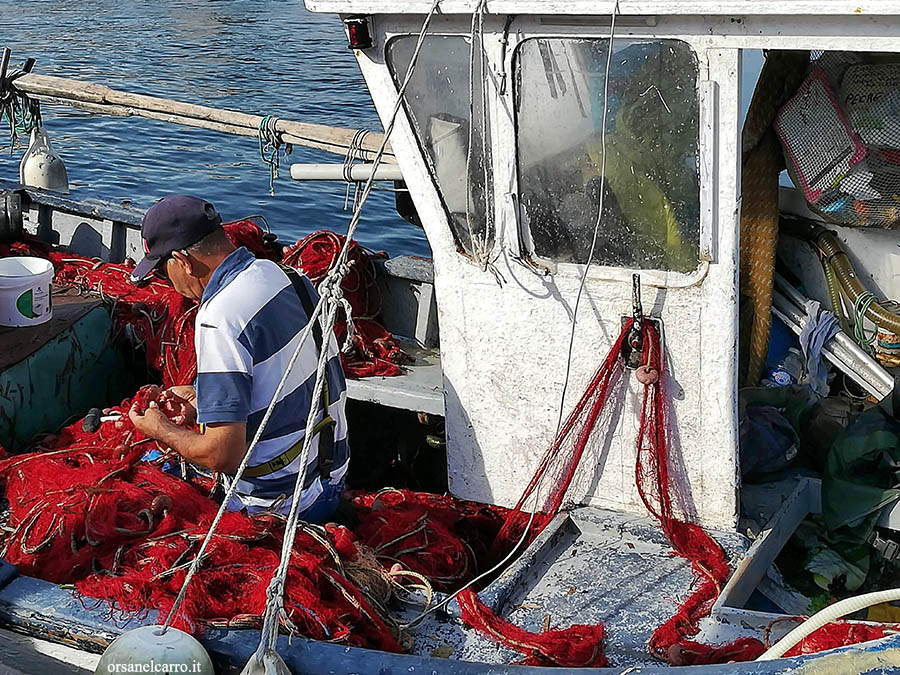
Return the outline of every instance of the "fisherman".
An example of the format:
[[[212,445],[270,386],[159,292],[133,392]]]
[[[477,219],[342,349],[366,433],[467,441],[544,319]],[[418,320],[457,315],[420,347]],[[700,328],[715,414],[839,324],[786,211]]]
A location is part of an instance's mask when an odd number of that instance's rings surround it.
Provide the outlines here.
[[[198,302],[195,338],[198,372],[194,385],[173,387],[161,393],[162,400],[183,406],[187,420],[200,424],[200,432],[173,424],[154,401],[144,413],[133,406],[128,415],[138,430],[178,452],[185,460],[227,474],[235,474],[281,381],[318,298],[310,281],[294,270],[253,256],[245,247],[236,248],[228,238],[214,205],[191,195],[171,195],[159,201],[146,212],[140,229],[146,256],[134,269],[131,282],[142,283],[152,274],[168,280],[179,293]],[[312,522],[326,522],[339,506],[349,461],[345,407],[345,382],[334,334],[324,340],[318,322],[302,348],[228,508],[253,512],[272,510],[288,512],[299,473],[305,480],[299,506],[302,519]],[[310,405],[318,406],[315,430],[307,465],[301,472],[299,461]],[[321,398],[312,400],[318,356],[323,347],[328,350],[327,381]]]

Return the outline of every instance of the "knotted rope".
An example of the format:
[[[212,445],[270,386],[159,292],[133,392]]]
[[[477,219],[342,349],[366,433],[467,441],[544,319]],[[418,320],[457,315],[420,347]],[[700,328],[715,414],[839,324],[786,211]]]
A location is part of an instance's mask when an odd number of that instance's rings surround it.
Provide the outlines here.
[[[280,135],[276,128],[279,117],[272,115],[267,115],[260,120],[258,128],[258,137],[260,157],[269,169],[269,188],[271,197],[275,195],[274,183],[279,175],[280,156],[279,151],[283,143]]]
[[[21,69],[7,75],[7,70],[10,53],[8,49],[4,49],[0,55],[0,120],[6,119],[10,130],[9,154],[12,154],[13,150],[17,145],[19,135],[29,135],[33,129],[40,127],[42,122],[40,104],[37,100],[32,99],[26,94],[15,89],[13,82],[19,77],[31,71],[34,63],[34,59],[28,59]]]

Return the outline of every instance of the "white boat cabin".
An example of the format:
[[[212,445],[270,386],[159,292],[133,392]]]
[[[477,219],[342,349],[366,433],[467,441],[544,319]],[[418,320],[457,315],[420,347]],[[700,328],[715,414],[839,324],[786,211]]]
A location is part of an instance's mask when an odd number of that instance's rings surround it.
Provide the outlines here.
[[[445,0],[438,5],[415,63],[391,143],[433,252],[445,400],[450,489],[461,498],[513,505],[556,432],[566,374],[572,316],[598,216],[598,235],[577,316],[564,414],[570,410],[631,313],[632,273],[641,273],[644,312],[662,320],[670,375],[669,388],[688,514],[711,528],[734,529],[739,513],[738,420],[738,278],[742,124],[765,50],[897,52],[900,3],[893,0],[834,0],[690,2],[675,0],[566,1],[502,0]],[[389,120],[431,1],[304,0],[310,11],[339,13],[352,30],[356,57],[383,122]],[[596,435],[568,498],[624,512],[646,513],[635,488],[635,438],[640,400],[634,383],[614,429]],[[895,233],[882,230],[836,228],[851,245],[851,257],[885,296],[900,297]],[[807,246],[782,241],[812,295],[826,302],[820,266]],[[785,187],[782,211],[810,214],[793,190]],[[601,171],[606,188],[600,212]]]

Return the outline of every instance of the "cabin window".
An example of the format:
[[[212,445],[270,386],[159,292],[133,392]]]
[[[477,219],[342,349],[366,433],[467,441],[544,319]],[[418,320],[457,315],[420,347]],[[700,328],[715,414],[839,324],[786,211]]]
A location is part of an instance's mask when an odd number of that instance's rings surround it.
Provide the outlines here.
[[[700,209],[698,132],[698,60],[692,49],[683,41],[614,39],[606,122],[606,160],[603,211],[592,263],[630,268],[690,272],[699,264]],[[601,182],[601,132],[609,39],[533,38],[522,41],[515,56],[517,158],[521,214],[537,256],[558,262],[587,263],[599,210]]]
[[[464,253],[480,260],[493,247],[493,234],[490,222],[490,137],[488,112],[482,103],[484,96],[471,96],[470,77],[477,83],[484,82],[479,60],[470,66],[470,41],[467,36],[426,36],[404,98],[404,105],[446,208],[456,243]],[[418,36],[399,36],[389,41],[386,52],[387,65],[398,88],[406,75]]]

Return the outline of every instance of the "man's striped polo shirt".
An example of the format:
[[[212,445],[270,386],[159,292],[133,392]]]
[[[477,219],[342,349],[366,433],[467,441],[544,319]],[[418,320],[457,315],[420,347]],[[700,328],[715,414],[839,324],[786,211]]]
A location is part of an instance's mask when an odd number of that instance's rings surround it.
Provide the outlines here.
[[[215,269],[203,294],[196,319],[195,344],[199,369],[196,382],[198,421],[203,424],[246,422],[248,445],[255,434],[309,319],[288,275],[274,262],[256,259],[245,247],[237,248]],[[308,412],[312,404],[318,408],[317,423],[325,417],[321,398],[312,401],[318,352],[312,333],[303,346],[247,467],[249,472],[271,461],[264,475],[242,478],[237,487],[238,498],[229,508],[259,511],[282,501],[281,512],[287,512],[299,471],[299,457],[269,473],[281,455],[303,440]],[[328,415],[335,420],[331,481],[336,484],[344,478],[350,460],[345,412],[346,387],[335,336],[330,331],[325,344],[329,355],[327,369]],[[301,512],[313,504],[323,490],[318,465],[319,435],[314,440],[304,474],[304,486],[299,507]],[[317,301],[317,293],[305,276],[300,276],[313,303]]]

